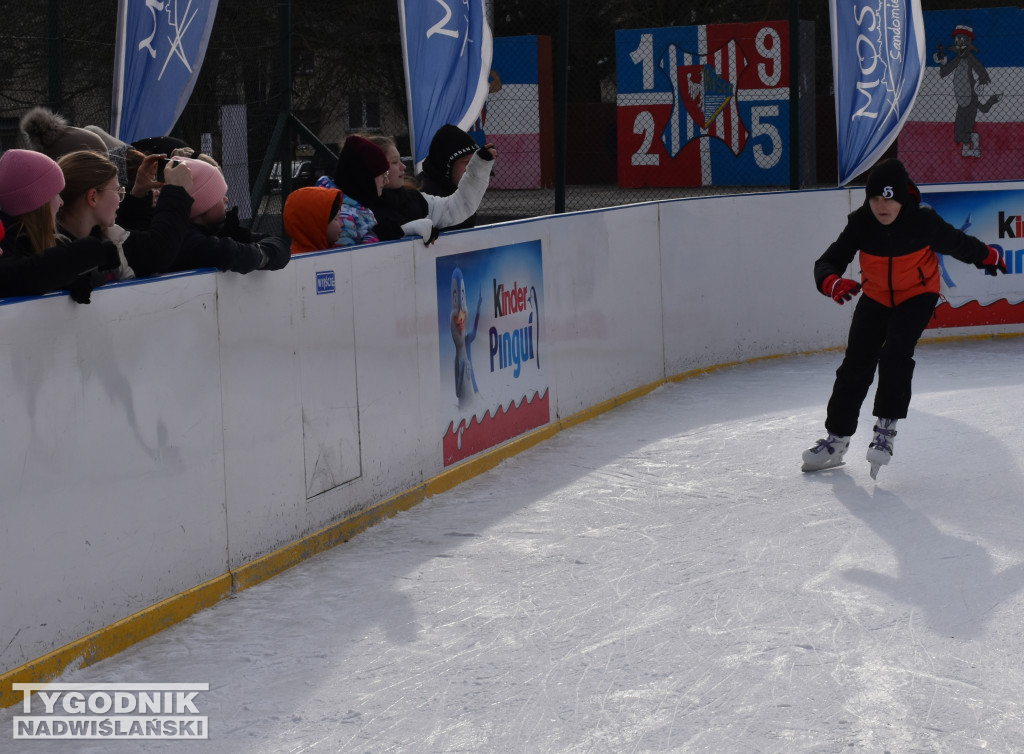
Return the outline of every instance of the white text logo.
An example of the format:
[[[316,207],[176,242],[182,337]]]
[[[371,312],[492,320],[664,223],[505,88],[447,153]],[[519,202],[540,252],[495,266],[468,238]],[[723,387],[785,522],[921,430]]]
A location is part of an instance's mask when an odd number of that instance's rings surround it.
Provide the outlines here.
[[[200,713],[196,698],[200,692],[209,690],[209,683],[178,683],[162,684],[130,683],[13,683],[13,690],[24,692],[23,715],[13,717],[15,739],[146,739],[155,738],[178,739],[208,739],[208,718]]]

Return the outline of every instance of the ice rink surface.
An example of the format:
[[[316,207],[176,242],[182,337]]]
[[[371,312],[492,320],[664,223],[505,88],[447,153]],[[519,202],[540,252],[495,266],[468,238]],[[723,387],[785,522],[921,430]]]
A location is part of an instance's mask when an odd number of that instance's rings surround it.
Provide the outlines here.
[[[209,719],[209,741],[13,742],[12,721],[21,705],[0,711],[0,752],[203,752],[259,754],[314,752],[647,752],[780,753],[1024,752],[1024,465],[1024,338],[921,344],[910,416],[899,424],[894,461],[871,480],[865,454],[870,432],[870,395],[844,467],[814,474],[800,473],[800,453],[819,436],[839,351],[760,361],[674,383],[560,434],[484,474],[95,666],[65,673],[62,682],[210,682],[195,703]]]

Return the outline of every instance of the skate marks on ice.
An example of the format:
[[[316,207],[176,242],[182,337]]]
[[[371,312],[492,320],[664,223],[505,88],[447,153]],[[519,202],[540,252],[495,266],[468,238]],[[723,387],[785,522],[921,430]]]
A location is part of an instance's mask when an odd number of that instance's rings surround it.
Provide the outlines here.
[[[1023,530],[1020,491],[1024,486],[1024,444],[1015,428],[1024,417],[1024,404],[1017,375],[1024,364],[1019,340],[997,345],[967,343],[925,347],[919,351],[915,393],[909,417],[901,422],[901,444],[877,483],[868,481],[864,472],[871,468],[867,461],[856,462],[871,436],[869,416],[861,416],[861,431],[854,437],[846,457],[849,469],[814,479],[886,545],[888,569],[876,570],[860,563],[843,572],[846,578],[913,608],[925,626],[943,636],[977,639],[985,635],[987,617],[1001,605],[1018,599],[1024,588]],[[965,364],[959,370],[948,366],[954,358]]]
[[[715,752],[812,753],[839,751],[1024,752],[1024,637],[1020,636],[1024,531],[1020,514],[1019,376],[1024,350],[1011,342],[990,347],[967,344],[919,349],[915,400],[897,454],[878,482],[869,480],[864,422],[843,468],[801,475],[793,464],[820,426],[836,354],[779,360],[720,371],[663,388],[563,433],[482,475],[100,664],[67,674],[66,681],[207,681],[211,739],[187,748],[216,754],[329,751]],[[146,742],[132,751],[176,751],[170,742]],[[80,742],[77,752],[109,751],[108,742]],[[32,752],[66,751],[61,742],[33,744]],[[9,737],[11,710],[0,711],[0,736]]]
[[[857,533],[859,537],[872,536],[877,557],[870,561],[851,561],[844,566],[837,562],[838,573],[846,580],[911,610],[919,627],[940,636],[960,640],[982,639],[987,633],[989,620],[1002,606],[1015,603],[1024,589],[1024,562],[1005,548],[1005,543],[985,541],[964,525],[942,515],[925,501],[908,504],[900,494],[878,487],[870,490],[859,484],[850,475],[836,474],[827,482],[836,500],[868,528]]]

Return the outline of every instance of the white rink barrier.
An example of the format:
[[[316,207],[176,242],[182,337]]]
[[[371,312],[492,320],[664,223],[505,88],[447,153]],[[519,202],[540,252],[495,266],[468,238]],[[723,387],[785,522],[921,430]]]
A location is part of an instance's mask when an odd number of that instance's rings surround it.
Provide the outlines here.
[[[104,287],[83,307],[60,294],[0,304],[1,382],[5,387],[2,433],[3,524],[0,547],[0,692],[5,707],[16,701],[11,683],[46,681],[71,663],[95,661],[355,533],[361,528],[459,480],[574,421],[687,372],[765,356],[837,347],[844,342],[851,307],[828,306],[813,286],[812,263],[838,232],[861,191],[836,190],[679,200],[541,218],[443,235],[431,249],[413,240],[296,256],[283,271],[242,275],[205,271]],[[540,262],[501,277],[520,324],[509,339],[483,332],[473,345],[475,377],[484,386],[502,343],[519,348],[532,380],[541,380],[548,412],[539,426],[447,466],[441,438],[456,397],[444,386],[454,373],[443,348],[454,348],[446,311],[447,262],[498,248],[512,250],[491,260],[496,270],[519,263],[516,249],[538,250]],[[479,291],[486,316],[498,321],[499,273]],[[527,305],[543,301],[535,319],[525,319]]]

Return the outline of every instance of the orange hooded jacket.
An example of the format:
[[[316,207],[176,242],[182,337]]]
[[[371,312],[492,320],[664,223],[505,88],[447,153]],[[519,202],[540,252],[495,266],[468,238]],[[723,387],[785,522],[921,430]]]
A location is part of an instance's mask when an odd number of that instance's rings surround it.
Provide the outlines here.
[[[290,194],[283,209],[283,219],[285,231],[291,239],[291,250],[293,254],[333,248],[327,239],[327,226],[339,209],[343,193],[338,189],[314,186],[299,188]]]

